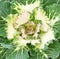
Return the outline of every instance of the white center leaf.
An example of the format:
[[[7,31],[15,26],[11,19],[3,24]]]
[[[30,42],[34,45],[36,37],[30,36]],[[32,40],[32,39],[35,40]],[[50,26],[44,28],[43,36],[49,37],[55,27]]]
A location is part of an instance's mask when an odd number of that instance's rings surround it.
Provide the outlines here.
[[[28,20],[29,22],[30,15],[31,14],[26,11],[23,12],[23,13],[19,15],[17,20],[16,21],[15,27],[17,28],[21,25],[27,22]]]

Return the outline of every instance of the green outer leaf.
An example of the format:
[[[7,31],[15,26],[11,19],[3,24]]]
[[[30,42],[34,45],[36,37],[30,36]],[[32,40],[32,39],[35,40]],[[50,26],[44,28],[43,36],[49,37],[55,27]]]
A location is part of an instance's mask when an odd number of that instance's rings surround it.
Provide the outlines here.
[[[10,15],[10,2],[5,0],[6,1],[0,1],[0,17],[3,16],[1,17],[6,17],[9,13]]]
[[[6,26],[6,21],[5,21],[2,19],[0,19],[0,36],[6,37],[6,30],[7,24]]]
[[[12,3],[19,2],[21,4],[26,5],[26,3],[31,4],[29,3],[33,3],[37,0],[11,0]]]
[[[11,48],[13,47],[11,46],[13,45],[9,44],[0,43],[0,45],[4,48],[12,49]]]
[[[54,18],[59,15],[60,15],[60,4],[53,4],[51,5],[45,7],[45,8],[47,15],[50,19]]]
[[[49,45],[48,49],[45,51],[46,54],[53,59],[55,59],[59,56],[60,50],[60,43],[57,41],[53,41],[53,43]]]
[[[31,51],[31,55],[29,59],[48,59],[43,55],[45,54],[43,54],[39,51],[35,52],[37,51]],[[38,50],[38,49],[37,48],[37,50]]]
[[[16,51],[12,50],[8,50],[6,55],[6,59],[28,59],[29,55],[28,57],[28,51],[24,48],[22,49],[20,49]]]
[[[55,35],[56,40],[57,39],[60,39],[60,20],[58,20],[54,25],[53,27]]]
[[[39,0],[41,1],[41,5],[42,5],[44,9],[46,6],[49,6],[53,4],[60,4],[60,0],[51,0],[53,1],[49,0]]]

